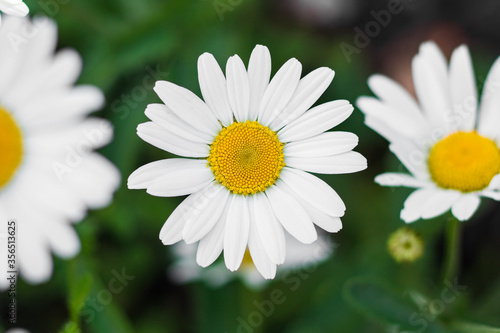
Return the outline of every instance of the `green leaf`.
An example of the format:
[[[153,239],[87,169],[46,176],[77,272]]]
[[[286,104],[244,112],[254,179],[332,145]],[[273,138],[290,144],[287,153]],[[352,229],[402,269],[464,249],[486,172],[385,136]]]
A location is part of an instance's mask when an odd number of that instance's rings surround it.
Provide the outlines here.
[[[460,321],[456,321],[451,323],[450,327],[454,329],[457,333],[459,332],[466,333],[500,333],[500,328],[497,328],[484,325],[480,324],[465,322]]]
[[[407,331],[415,331],[424,324],[427,332],[440,332],[442,331],[435,322],[425,319],[414,304],[403,298],[395,291],[381,284],[359,278],[354,278],[347,282],[344,289],[344,296],[351,305],[366,315],[380,320],[389,325],[396,325],[401,329]]]
[[[78,324],[73,321],[69,321],[61,330],[60,333],[81,333],[81,329],[80,329]]]
[[[67,276],[67,280],[69,292],[68,293],[68,304],[70,315],[71,321],[75,324],[79,322],[79,317],[80,313],[91,290],[93,284],[93,280],[92,275],[88,272],[82,273],[78,272],[77,265],[76,261],[73,261],[70,265]]]

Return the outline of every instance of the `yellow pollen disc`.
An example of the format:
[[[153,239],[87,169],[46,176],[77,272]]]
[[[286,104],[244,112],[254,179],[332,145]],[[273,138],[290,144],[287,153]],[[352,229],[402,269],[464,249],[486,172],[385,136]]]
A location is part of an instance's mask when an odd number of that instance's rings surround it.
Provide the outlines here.
[[[267,127],[262,125],[255,121],[248,121],[244,123],[235,122],[221,131],[215,139],[211,146],[210,154],[208,158],[208,165],[214,173],[216,180],[229,189],[232,193],[245,195],[257,193],[263,191],[268,187],[274,184],[284,166],[283,144],[279,141],[276,133]]]
[[[16,122],[8,112],[0,106],[0,190],[11,180],[20,164],[21,163],[23,151],[21,131]]]
[[[433,180],[442,188],[459,190],[463,192],[471,192],[481,190],[488,186],[494,176],[500,172],[500,151],[497,145],[491,140],[480,135],[475,132],[457,132],[452,134],[438,142],[432,147],[428,160],[429,170]]]
[[[241,268],[244,269],[250,269],[255,268],[254,264],[252,259],[248,248],[247,248],[244,255],[241,265]]]

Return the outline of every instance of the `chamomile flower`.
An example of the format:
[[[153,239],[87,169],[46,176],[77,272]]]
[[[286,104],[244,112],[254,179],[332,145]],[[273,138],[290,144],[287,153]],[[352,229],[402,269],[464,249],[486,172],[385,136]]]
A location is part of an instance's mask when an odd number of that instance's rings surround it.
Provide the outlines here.
[[[25,280],[31,283],[38,283],[48,280],[52,273],[52,252],[61,257],[68,258],[78,253],[80,246],[79,238],[72,225],[85,217],[87,208],[99,208],[108,204],[120,181],[120,175],[115,166],[93,150],[107,144],[112,136],[112,127],[107,121],[93,117],[87,118],[88,114],[100,108],[104,101],[101,91],[93,86],[73,86],[81,70],[81,59],[75,51],[67,49],[54,53],[57,42],[57,28],[53,21],[43,18],[32,20],[10,16],[5,18],[0,31],[0,122],[0,287],[6,288],[8,281],[5,275],[7,271],[18,271]],[[15,47],[9,43],[9,35],[22,33],[30,30],[30,37],[25,39],[23,44]],[[7,248],[14,257],[7,258]]]
[[[212,266],[205,269],[196,264],[195,260],[196,256],[196,245],[179,242],[173,246],[175,256],[176,260],[170,268],[168,272],[173,281],[180,283],[187,283],[195,281],[202,281],[213,287],[220,287],[235,279],[241,280],[248,288],[257,290],[265,287],[269,281],[263,278],[257,270],[248,250],[246,251],[239,269],[234,273],[227,270],[223,262],[216,261]],[[317,241],[311,244],[302,244],[288,234],[285,235],[287,244],[286,253],[286,261],[280,267],[277,276],[285,277],[297,270],[305,268],[310,269],[310,265],[318,265],[325,260],[333,253],[334,245],[324,232],[319,232]]]
[[[467,46],[460,46],[452,54],[449,67],[443,54],[433,42],[423,44],[412,62],[413,78],[418,102],[400,86],[389,78],[379,75],[370,76],[368,84],[378,98],[360,97],[356,105],[365,113],[367,125],[386,138],[390,143],[390,149],[411,173],[387,173],[377,176],[375,181],[384,186],[403,186],[417,189],[405,200],[401,216],[404,221],[409,222],[436,217],[450,210],[455,217],[462,221],[468,220],[478,208],[481,196],[500,200],[500,126],[500,92],[497,87],[500,77],[500,59],[495,62],[486,81],[479,107],[475,79],[470,55]]]
[[[21,0],[0,0],[0,12],[11,15],[16,16],[22,17],[26,16],[29,12],[29,9],[25,3]],[[1,15],[0,17],[0,25],[1,23]]]
[[[227,61],[225,76],[213,56],[207,53],[200,56],[198,63],[199,81],[205,102],[188,90],[169,82],[158,81],[154,89],[165,104],[150,104],[144,113],[153,121],[138,125],[138,135],[148,143],[184,158],[173,158],[153,162],[139,168],[129,177],[128,186],[132,189],[146,189],[150,195],[167,197],[189,195],[168,218],[160,233],[160,238],[167,246],[183,239],[187,244],[199,242],[196,260],[203,267],[210,266],[224,250],[225,264],[230,271],[237,271],[247,248],[257,269],[265,278],[274,278],[277,265],[284,263],[286,254],[285,230],[302,243],[309,244],[318,239],[315,225],[330,232],[337,232],[341,227],[340,217],[344,215],[345,205],[337,193],[322,180],[308,173],[336,174],[356,172],[366,168],[366,158],[351,150],[357,145],[358,139],[354,134],[343,132],[324,132],[348,118],[354,108],[346,100],[337,100],[309,109],[323,93],[332,81],[335,72],[328,68],[317,69],[301,79],[301,65],[295,58],[287,61],[270,81],[271,61],[268,49],[258,45],[251,54],[248,71],[237,54]]]

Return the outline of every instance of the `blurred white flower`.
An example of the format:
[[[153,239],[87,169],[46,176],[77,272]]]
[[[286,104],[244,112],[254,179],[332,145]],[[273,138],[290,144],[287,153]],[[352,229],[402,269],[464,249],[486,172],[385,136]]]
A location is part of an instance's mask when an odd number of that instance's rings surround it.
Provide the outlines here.
[[[255,267],[247,249],[242,264],[236,273],[231,272],[226,269],[223,262],[217,262],[207,268],[203,268],[196,264],[195,260],[196,254],[196,245],[181,242],[174,245],[173,248],[176,260],[169,269],[168,273],[172,280],[178,283],[187,283],[195,281],[202,281],[215,288],[223,285],[234,279],[239,279],[248,287],[252,289],[260,289],[266,286],[270,280],[264,279]],[[309,268],[310,264],[319,264],[328,258],[334,251],[334,245],[324,232],[320,232],[317,241],[311,244],[304,244],[299,242],[287,233],[286,238],[287,245],[286,254],[287,259],[279,268],[277,275],[279,277],[289,272],[305,267]]]
[[[120,175],[116,167],[94,150],[107,144],[111,140],[113,131],[109,122],[95,117],[86,118],[88,114],[103,107],[104,99],[102,92],[94,86],[73,86],[81,71],[82,62],[78,54],[73,50],[66,49],[54,54],[57,41],[57,27],[53,21],[43,18],[31,22],[28,18],[18,18],[10,16],[5,18],[0,31],[0,169],[0,287],[8,287],[5,273],[17,268],[25,280],[31,283],[38,283],[48,280],[52,273],[52,252],[65,259],[79,253],[80,245],[78,236],[71,224],[84,219],[88,208],[99,208],[108,205],[120,181]],[[15,262],[7,262],[7,242],[13,241],[14,233],[16,238],[15,253]],[[11,45],[11,36],[22,35],[29,32],[21,44]]]
[[[295,58],[286,62],[271,80],[271,58],[268,48],[258,45],[252,53],[247,71],[242,60],[236,55],[228,59],[225,77],[215,58],[207,52],[199,57],[198,66],[199,83],[205,102],[188,90],[167,81],[157,81],[155,90],[164,103],[149,105],[145,112],[152,121],[138,125],[137,134],[147,142],[171,153],[186,157],[161,160],[139,167],[128,179],[129,189],[146,189],[149,194],[162,197],[189,195],[168,218],[160,233],[160,238],[166,246],[184,239],[188,243],[199,243],[196,260],[204,268],[215,261],[224,249],[225,264],[230,271],[237,271],[247,248],[259,272],[266,278],[274,278],[277,265],[282,264],[286,258],[285,230],[302,243],[309,244],[318,239],[315,225],[329,232],[337,232],[342,228],[341,220],[346,208],[341,198],[326,182],[308,173],[339,174],[356,172],[367,168],[366,158],[352,150],[358,143],[357,135],[346,132],[325,132],[349,117],[354,107],[346,100],[337,100],[309,109],[329,86],[334,76],[333,69],[319,68],[301,79],[302,66]]]
[[[365,123],[385,137],[390,143],[390,149],[411,173],[387,173],[377,176],[375,181],[384,186],[403,186],[417,189],[405,200],[401,216],[404,221],[409,222],[436,217],[450,210],[455,217],[461,221],[468,220],[477,209],[480,203],[480,197],[488,197],[500,201],[500,125],[500,57],[491,69],[484,87],[480,106],[478,107],[477,89],[470,55],[467,47],[463,45],[454,51],[448,67],[446,59],[436,44],[429,42],[423,44],[412,62],[414,83],[419,103],[399,85],[388,78],[380,75],[373,75],[368,82],[371,89],[380,98],[360,97],[356,104],[366,115]]]
[[[4,333],[31,333],[28,330],[19,328],[13,328],[8,330]]]
[[[0,12],[11,15],[16,16],[24,17],[25,16],[29,13],[29,9],[25,3],[21,0],[0,0]],[[0,25],[1,23],[1,14],[0,16]]]
[[[355,0],[291,0],[282,2],[283,5],[290,6],[295,15],[312,25],[316,25],[339,26],[353,20],[360,8],[361,7],[359,1]]]

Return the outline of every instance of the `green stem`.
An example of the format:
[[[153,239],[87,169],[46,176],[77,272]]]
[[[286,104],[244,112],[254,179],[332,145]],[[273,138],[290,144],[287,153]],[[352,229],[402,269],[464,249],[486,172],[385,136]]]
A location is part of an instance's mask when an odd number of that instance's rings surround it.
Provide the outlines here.
[[[445,240],[445,252],[442,275],[442,284],[446,281],[453,281],[456,277],[458,269],[459,257],[460,233],[460,222],[454,217],[449,219],[446,229]]]

